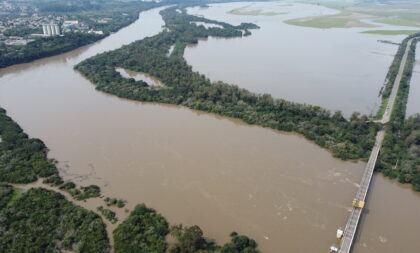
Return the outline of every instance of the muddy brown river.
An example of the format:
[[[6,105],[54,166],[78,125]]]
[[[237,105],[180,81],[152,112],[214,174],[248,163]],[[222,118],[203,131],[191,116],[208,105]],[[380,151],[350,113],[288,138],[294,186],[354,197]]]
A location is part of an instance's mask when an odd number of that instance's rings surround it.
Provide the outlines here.
[[[145,203],[161,212],[172,224],[183,223],[187,225],[197,224],[205,231],[205,235],[222,243],[228,240],[230,232],[235,231],[252,237],[258,241],[261,250],[266,253],[326,252],[334,241],[336,228],[344,225],[365,164],[341,161],[333,158],[329,152],[299,136],[244,124],[239,121],[199,112],[176,106],[142,103],[125,100],[96,91],[94,86],[73,69],[74,65],[86,58],[160,32],[163,24],[158,8],[142,13],[138,21],[99,42],[65,54],[0,70],[0,103],[30,136],[42,139],[50,149],[50,157],[59,160],[60,175],[81,185],[94,184],[101,186],[105,196],[127,199],[129,210],[139,203]],[[360,253],[365,252],[416,252],[420,247],[418,236],[420,205],[420,196],[404,186],[375,175],[360,233],[354,252]],[[118,217],[123,218],[128,214],[121,210]]]

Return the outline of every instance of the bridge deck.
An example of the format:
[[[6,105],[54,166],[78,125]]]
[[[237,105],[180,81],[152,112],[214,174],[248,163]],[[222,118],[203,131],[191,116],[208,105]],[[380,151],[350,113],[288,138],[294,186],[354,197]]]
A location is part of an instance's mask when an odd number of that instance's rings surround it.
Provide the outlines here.
[[[373,148],[368,162],[365,169],[360,186],[356,194],[355,200],[365,202],[376,163],[385,133],[383,129],[377,133],[376,138],[375,144]],[[355,205],[352,210],[349,218],[345,228],[343,234],[340,245],[339,253],[349,253],[351,249],[357,229],[361,214],[363,209]],[[399,70],[394,82],[386,109],[382,118],[381,123],[385,124],[389,122],[390,118],[396,99],[402,77],[403,72],[405,67],[408,55],[409,50],[411,46],[413,39],[408,41],[405,52],[400,65]]]
[[[380,130],[376,137],[376,141],[363,175],[361,183],[356,195],[356,200],[364,202],[367,194],[377,159],[379,152],[384,136],[384,130]],[[355,206],[353,208],[344,231],[340,247],[340,253],[349,253],[354,239],[357,228],[359,220],[361,215],[362,209]]]

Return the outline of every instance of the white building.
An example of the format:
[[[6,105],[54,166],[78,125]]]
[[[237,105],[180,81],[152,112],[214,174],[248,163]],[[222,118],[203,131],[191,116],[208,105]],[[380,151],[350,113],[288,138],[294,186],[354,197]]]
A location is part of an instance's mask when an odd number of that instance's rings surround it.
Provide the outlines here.
[[[79,21],[77,20],[67,20],[63,22],[63,26],[70,25],[78,25],[79,23]]]
[[[42,25],[43,31],[44,36],[51,36],[60,35],[61,33],[59,25],[55,24],[44,24]]]

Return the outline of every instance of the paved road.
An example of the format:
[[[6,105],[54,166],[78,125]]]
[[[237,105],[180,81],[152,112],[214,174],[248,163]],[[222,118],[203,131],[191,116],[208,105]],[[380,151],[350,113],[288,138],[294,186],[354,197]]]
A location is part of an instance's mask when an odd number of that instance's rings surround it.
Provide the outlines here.
[[[412,39],[408,41],[406,49],[402,60],[400,66],[398,73],[394,82],[393,86],[388,102],[387,106],[381,121],[384,124],[389,122],[392,110],[395,103],[396,98],[400,85],[402,77],[402,76],[406,63],[409,49],[412,43],[413,39]]]
[[[356,194],[356,200],[365,202],[367,193],[368,191],[375,166],[385,133],[386,131],[382,130],[377,133],[375,144],[372,151],[368,162],[365,169],[360,186]],[[354,239],[360,217],[363,209],[357,207],[353,207],[352,211],[348,220],[346,227],[345,227],[343,236],[341,240],[340,253],[349,253]]]
[[[375,166],[384,137],[386,131],[380,130],[377,134],[375,144],[373,148],[368,162],[365,169],[360,186],[356,194],[355,200],[365,202],[374,170]],[[363,209],[355,206],[352,210],[344,231],[339,250],[339,253],[349,253],[351,249],[357,229],[361,214]],[[381,123],[384,124],[388,123],[390,119],[391,113],[395,104],[397,93],[399,89],[402,77],[403,72],[405,67],[410,46],[411,46],[413,39],[408,41],[407,46],[402,59],[398,73],[394,82],[393,86],[386,109],[382,118]]]

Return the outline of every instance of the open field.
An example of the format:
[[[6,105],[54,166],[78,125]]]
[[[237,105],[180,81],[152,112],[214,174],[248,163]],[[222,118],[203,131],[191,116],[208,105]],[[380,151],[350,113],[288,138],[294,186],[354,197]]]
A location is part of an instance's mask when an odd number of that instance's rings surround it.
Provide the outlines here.
[[[338,28],[361,27],[375,27],[374,25],[368,24],[360,21],[360,19],[373,17],[369,15],[345,11],[341,13],[334,15],[323,16],[309,17],[296,19],[286,20],[285,23],[294,25],[317,28]]]
[[[370,18],[376,22],[390,25],[401,26],[420,27],[420,3],[416,2],[393,3],[387,4],[373,4],[353,2],[335,2],[325,1],[315,2],[311,0],[304,1],[304,3],[320,5],[341,11],[341,13],[334,15],[310,17],[306,17],[297,19],[286,20],[285,23],[294,25],[317,28],[338,28],[361,27],[372,27],[373,25],[363,22],[363,19]],[[403,35],[408,33],[399,33]]]
[[[400,26],[405,26],[420,27],[420,13],[419,15],[419,21],[403,19],[395,18],[383,18],[375,20],[376,22],[393,25]]]
[[[257,16],[274,16],[279,15],[286,14],[286,12],[275,12],[269,11],[271,12],[265,12],[262,10],[257,9],[255,10],[247,10],[250,6],[250,5],[234,9],[229,11],[228,13],[231,14],[238,15]]]
[[[420,32],[420,31],[416,30],[370,30],[368,31],[363,31],[362,33],[370,34],[383,35],[409,35]]]

